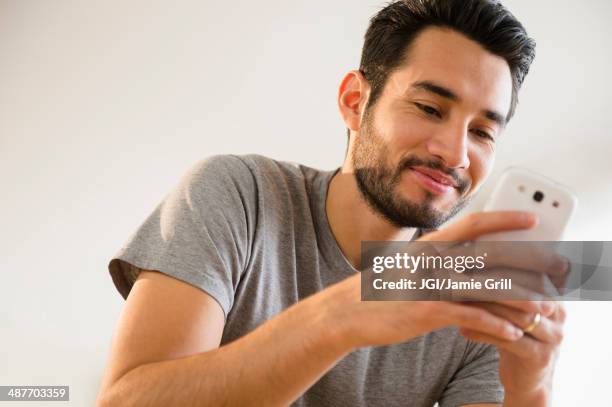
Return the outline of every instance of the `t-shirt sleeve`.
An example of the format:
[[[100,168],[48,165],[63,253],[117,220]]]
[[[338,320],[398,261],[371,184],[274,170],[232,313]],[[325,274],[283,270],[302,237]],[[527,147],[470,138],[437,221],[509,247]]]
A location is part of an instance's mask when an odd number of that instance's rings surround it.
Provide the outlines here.
[[[497,349],[491,345],[468,341],[466,351],[462,365],[457,371],[445,389],[439,401],[440,407],[454,407],[472,404],[488,403],[495,404],[502,404],[504,397],[504,390],[499,378],[498,364],[499,362],[499,355]]]
[[[232,307],[235,291],[248,261],[257,210],[257,193],[255,181],[252,173],[238,156],[212,156],[195,164],[182,178],[178,184],[162,201],[135,231],[107,265],[114,284],[123,297],[127,298],[140,269],[158,271],[195,286],[212,296],[221,306],[226,317]]]

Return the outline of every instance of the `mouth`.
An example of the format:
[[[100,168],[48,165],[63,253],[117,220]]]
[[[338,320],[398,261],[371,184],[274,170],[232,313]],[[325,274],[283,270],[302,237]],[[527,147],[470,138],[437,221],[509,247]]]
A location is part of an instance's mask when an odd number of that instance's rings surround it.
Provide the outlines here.
[[[457,184],[453,179],[438,171],[422,167],[411,167],[409,170],[411,175],[415,178],[420,185],[424,188],[435,194],[440,195],[448,194],[457,188]]]

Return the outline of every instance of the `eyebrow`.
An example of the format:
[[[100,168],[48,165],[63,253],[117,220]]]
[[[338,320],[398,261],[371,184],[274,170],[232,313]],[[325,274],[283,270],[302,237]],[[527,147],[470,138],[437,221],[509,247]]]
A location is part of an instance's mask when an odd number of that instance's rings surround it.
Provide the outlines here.
[[[412,89],[423,90],[427,92],[432,93],[455,102],[460,102],[461,98],[453,91],[445,87],[427,80],[425,81],[421,81],[414,83],[411,87]],[[485,109],[481,113],[488,119],[493,121],[501,127],[505,127],[506,123],[506,118],[501,114],[493,110]]]

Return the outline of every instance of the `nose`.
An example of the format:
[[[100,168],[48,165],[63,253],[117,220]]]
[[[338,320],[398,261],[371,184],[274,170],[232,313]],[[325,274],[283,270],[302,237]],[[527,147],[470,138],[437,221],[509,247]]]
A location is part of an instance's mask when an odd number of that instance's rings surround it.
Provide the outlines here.
[[[457,169],[467,169],[470,164],[468,153],[468,129],[467,124],[459,123],[452,125],[449,123],[443,127],[440,127],[440,131],[428,140],[427,145],[427,149],[430,154],[435,156],[442,160],[447,167]]]

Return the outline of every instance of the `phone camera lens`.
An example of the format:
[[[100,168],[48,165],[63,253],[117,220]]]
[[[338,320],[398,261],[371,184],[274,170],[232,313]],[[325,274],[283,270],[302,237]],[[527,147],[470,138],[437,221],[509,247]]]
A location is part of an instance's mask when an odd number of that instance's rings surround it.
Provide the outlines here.
[[[544,198],[544,194],[540,191],[536,191],[533,196],[533,199],[537,202],[541,202]]]

